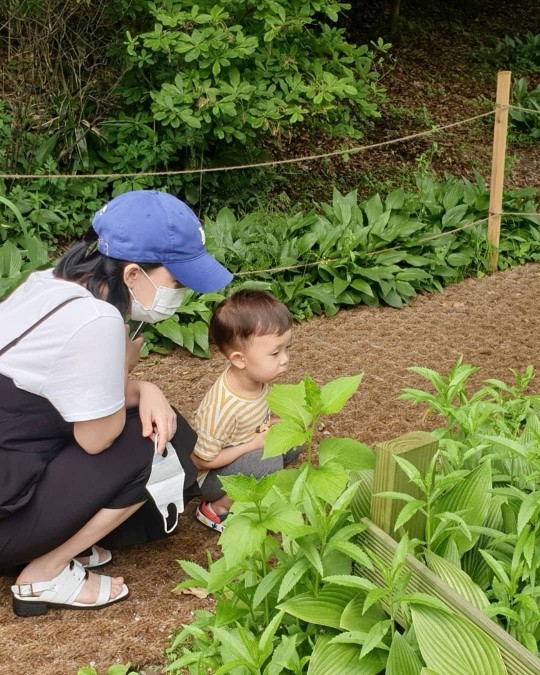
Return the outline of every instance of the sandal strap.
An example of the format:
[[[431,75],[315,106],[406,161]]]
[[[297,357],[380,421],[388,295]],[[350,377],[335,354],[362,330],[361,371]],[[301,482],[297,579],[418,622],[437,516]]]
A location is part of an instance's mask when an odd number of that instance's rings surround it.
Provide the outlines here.
[[[95,546],[91,546],[91,553],[88,557],[88,563],[84,566],[89,568],[92,567],[99,565],[100,561],[99,554]]]
[[[87,575],[86,571],[78,561],[72,560],[62,571],[61,573],[51,580],[40,582],[31,582],[12,585],[11,588],[12,592],[22,598],[40,597],[44,602],[49,601],[57,603],[68,603],[77,596],[84,584]]]
[[[94,604],[98,606],[107,604],[110,600],[110,595],[112,580],[110,576],[100,575],[100,588],[99,592],[98,597]]]

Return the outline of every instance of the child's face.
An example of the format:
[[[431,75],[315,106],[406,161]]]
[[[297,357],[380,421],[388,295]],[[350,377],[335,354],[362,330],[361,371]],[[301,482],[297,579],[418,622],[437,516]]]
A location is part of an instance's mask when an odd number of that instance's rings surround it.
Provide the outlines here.
[[[273,334],[256,336],[252,338],[242,351],[242,355],[245,372],[253,381],[270,384],[282,375],[286,373],[289,360],[289,349],[293,332],[289,330],[282,335]]]

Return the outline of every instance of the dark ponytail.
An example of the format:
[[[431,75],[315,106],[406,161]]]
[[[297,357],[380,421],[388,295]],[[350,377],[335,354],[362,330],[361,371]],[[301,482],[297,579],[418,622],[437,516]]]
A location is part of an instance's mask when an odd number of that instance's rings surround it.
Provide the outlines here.
[[[77,243],[67,250],[59,260],[54,270],[54,276],[83,285],[97,298],[105,300],[116,307],[124,317],[130,312],[131,298],[128,289],[123,280],[123,270],[130,261],[117,260],[101,254],[96,247],[95,234],[91,229],[84,241]],[[146,271],[160,266],[159,264],[149,263],[136,263]]]

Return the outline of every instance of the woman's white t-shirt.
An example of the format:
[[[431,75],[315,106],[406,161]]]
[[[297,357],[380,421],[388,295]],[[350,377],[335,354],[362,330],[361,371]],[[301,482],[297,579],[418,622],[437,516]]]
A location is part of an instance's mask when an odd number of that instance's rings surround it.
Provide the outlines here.
[[[69,298],[78,297],[54,313],[0,357],[0,373],[12,379],[17,387],[45,398],[56,408],[63,419],[69,422],[93,420],[112,414],[124,406],[125,348],[126,339],[124,321],[119,311],[111,304],[96,298],[79,284],[54,278],[51,270],[34,273],[4,301],[0,303],[0,349],[17,337],[47,313]]]

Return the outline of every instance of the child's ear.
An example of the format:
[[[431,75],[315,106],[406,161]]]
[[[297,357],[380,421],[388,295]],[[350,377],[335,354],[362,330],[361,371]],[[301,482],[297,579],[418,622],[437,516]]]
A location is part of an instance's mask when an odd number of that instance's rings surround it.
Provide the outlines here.
[[[240,351],[234,351],[229,354],[229,359],[232,365],[239,369],[245,369],[245,362],[243,353]]]

